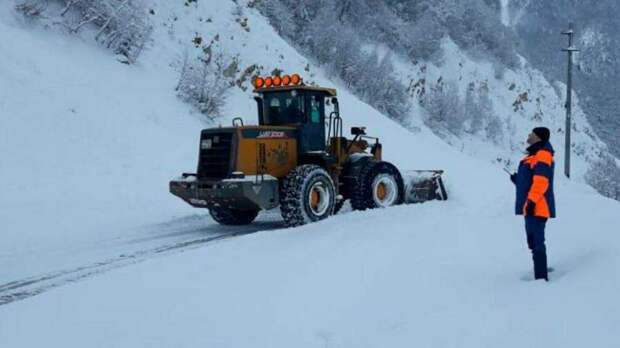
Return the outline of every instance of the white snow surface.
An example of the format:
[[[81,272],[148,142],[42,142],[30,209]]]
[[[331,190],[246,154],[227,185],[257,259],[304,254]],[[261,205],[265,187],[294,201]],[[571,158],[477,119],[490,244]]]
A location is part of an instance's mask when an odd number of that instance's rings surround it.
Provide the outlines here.
[[[10,2],[1,4],[0,25],[0,150],[2,154],[0,178],[3,183],[0,196],[0,216],[3,242],[0,247],[0,263],[9,266],[0,268],[0,279],[7,280],[29,273],[35,273],[65,265],[63,260],[75,258],[84,249],[111,243],[121,236],[128,237],[130,228],[165,221],[192,211],[170,199],[166,182],[195,160],[199,130],[203,125],[194,117],[188,117],[189,108],[178,102],[172,90],[176,76],[167,66],[158,66],[156,59],[142,66],[131,67],[118,63],[111,53],[93,45],[61,35],[22,27],[10,13]]]
[[[225,52],[251,58],[268,72],[276,66],[295,73],[310,63],[284,42],[255,10],[244,8],[252,31],[246,32],[235,20],[233,1],[199,2],[197,10],[180,2],[154,1],[154,41],[135,66],[120,65],[111,54],[89,42],[26,26],[12,15],[9,3],[0,4],[0,210],[0,299],[9,282],[70,270],[42,289],[40,294],[0,306],[0,342],[3,347],[291,347],[554,347],[617,347],[620,309],[616,296],[620,289],[620,240],[615,229],[620,203],[603,198],[584,184],[564,180],[558,167],[556,187],[559,218],[548,222],[549,264],[555,268],[549,283],[529,281],[531,264],[521,220],[513,214],[513,186],[499,165],[490,163],[487,149],[463,152],[444,143],[423,126],[415,134],[390,121],[312,68],[312,81],[338,88],[345,126],[362,125],[383,141],[385,158],[405,169],[444,169],[450,200],[364,212],[345,212],[320,223],[284,230],[276,214],[263,214],[255,225],[239,229],[215,225],[204,211],[195,210],[167,193],[168,180],[195,167],[199,130],[207,125],[174,95],[177,73],[175,67],[201,22],[201,35],[212,37],[218,32]],[[228,98],[226,123],[236,115],[252,120],[255,107],[248,93],[235,89]],[[261,231],[224,240],[217,237]]]
[[[511,25],[510,16],[510,11],[509,0],[500,0],[501,12],[501,21],[505,26],[509,26]]]

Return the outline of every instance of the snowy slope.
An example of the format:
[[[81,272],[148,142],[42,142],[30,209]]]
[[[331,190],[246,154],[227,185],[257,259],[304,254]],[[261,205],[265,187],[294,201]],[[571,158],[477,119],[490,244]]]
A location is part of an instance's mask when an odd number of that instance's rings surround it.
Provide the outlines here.
[[[66,256],[64,251],[94,246],[93,241],[110,241],[129,232],[129,228],[168,220],[180,213],[187,213],[191,211],[171,200],[166,190],[168,179],[176,174],[179,168],[195,159],[196,134],[203,125],[195,118],[188,117],[189,109],[178,101],[170,91],[176,80],[173,71],[153,63],[143,66],[129,67],[118,63],[110,53],[89,43],[47,32],[22,28],[10,11],[10,2],[3,2],[0,7],[0,150],[2,156],[0,179],[3,183],[0,196],[0,215],[3,242],[0,247],[0,263],[8,267],[1,267],[0,278],[8,280],[23,272],[38,271]],[[41,263],[39,258],[49,259],[50,264]]]
[[[12,40],[0,40],[0,152],[3,156],[0,178],[4,184],[0,197],[2,241],[0,248],[0,284],[62,269],[95,264],[95,268],[72,276],[32,297],[0,306],[0,341],[10,347],[52,346],[161,347],[196,346],[233,347],[323,346],[332,347],[423,346],[434,347],[457,346],[614,346],[620,308],[614,297],[620,289],[618,239],[612,230],[620,205],[597,195],[591,188],[557,177],[558,219],[549,224],[550,263],[557,269],[548,285],[520,280],[529,274],[530,262],[520,219],[511,215],[513,188],[500,166],[490,164],[490,154],[471,156],[452,148],[423,126],[414,134],[377,113],[321,74],[320,69],[302,70],[309,62],[288,46],[254,10],[244,8],[242,16],[248,18],[249,32],[240,25],[233,1],[200,2],[197,8],[170,1],[156,1],[153,42],[135,67],[118,64],[112,55],[86,42],[24,27],[11,16],[9,5],[0,4],[0,33]],[[204,212],[191,209],[167,193],[167,179],[195,167],[197,135],[205,123],[174,96],[178,65],[197,33],[209,39],[219,34],[221,50],[240,59],[240,70],[252,64],[262,65],[265,73],[277,67],[288,72],[302,72],[317,83],[338,88],[346,125],[367,125],[369,133],[382,138],[385,157],[402,168],[441,168],[446,170],[451,200],[363,213],[346,213],[317,224],[280,231],[276,216],[266,214],[254,228],[233,231],[213,224]],[[225,122],[236,116],[254,120],[254,103],[246,92],[233,88],[228,100]],[[207,238],[265,229],[273,230],[218,241]],[[139,265],[107,271],[141,261]]]
[[[458,135],[448,134],[443,138],[456,147],[474,156],[505,163],[508,167],[515,166],[509,161],[523,152],[523,140],[526,133],[535,127],[542,126],[548,127],[552,133],[552,142],[555,146],[558,168],[564,168],[564,145],[565,113],[564,105],[566,86],[560,83],[550,84],[541,72],[531,66],[525,59],[521,58],[522,67],[516,70],[496,67],[492,62],[470,58],[451,39],[443,39],[443,55],[439,64],[424,62],[413,64],[396,57],[402,80],[410,86],[412,95],[416,100],[424,99],[424,94],[440,85],[453,84],[457,89],[459,97],[466,100],[468,87],[474,90],[473,97],[477,96],[483,89],[487,91],[491,103],[490,116],[499,122],[498,126],[487,135],[483,129],[476,134],[463,133]],[[572,177],[584,183],[584,175],[595,163],[601,152],[605,153],[609,152],[607,147],[594,132],[579,104],[579,96],[574,96],[572,143]],[[413,113],[411,123],[413,127],[423,127],[422,119],[428,111],[420,107]]]

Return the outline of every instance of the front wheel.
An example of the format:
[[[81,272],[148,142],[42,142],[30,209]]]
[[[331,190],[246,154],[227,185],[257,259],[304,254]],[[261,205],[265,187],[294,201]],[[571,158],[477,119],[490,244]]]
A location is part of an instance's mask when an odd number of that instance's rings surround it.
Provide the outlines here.
[[[368,162],[360,172],[355,185],[351,199],[351,205],[354,210],[362,210],[388,207],[402,203],[404,198],[404,183],[401,174],[395,166],[388,162]]]
[[[322,167],[315,165],[301,165],[290,172],[282,181],[280,191],[280,207],[283,219],[288,226],[298,226],[324,219],[333,214],[335,205],[335,200],[336,196],[333,182],[330,176]]]
[[[214,220],[220,224],[225,225],[245,225],[249,224],[253,222],[257,216],[259,212],[258,210],[239,210],[228,208],[218,207],[214,207],[209,209],[209,213]]]

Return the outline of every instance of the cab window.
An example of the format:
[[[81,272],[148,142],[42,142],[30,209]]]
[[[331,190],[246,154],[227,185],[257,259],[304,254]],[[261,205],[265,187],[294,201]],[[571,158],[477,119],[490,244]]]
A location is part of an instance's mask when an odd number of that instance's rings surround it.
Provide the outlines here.
[[[304,99],[302,94],[295,91],[287,91],[283,92],[276,92],[266,93],[264,96],[264,124],[273,125],[281,125],[302,123],[305,110]]]
[[[281,111],[281,107],[280,100],[277,98],[272,98],[269,102],[268,106],[268,110],[267,114],[271,116],[274,119],[279,119],[280,117]]]

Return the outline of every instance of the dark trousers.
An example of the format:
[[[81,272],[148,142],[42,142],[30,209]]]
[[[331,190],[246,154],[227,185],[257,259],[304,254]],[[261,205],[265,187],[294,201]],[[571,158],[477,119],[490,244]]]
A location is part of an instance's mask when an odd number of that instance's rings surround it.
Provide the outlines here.
[[[545,228],[547,219],[545,218],[526,216],[525,219],[525,226],[528,246],[532,253],[535,279],[548,279],[547,270],[547,259],[545,241]]]

